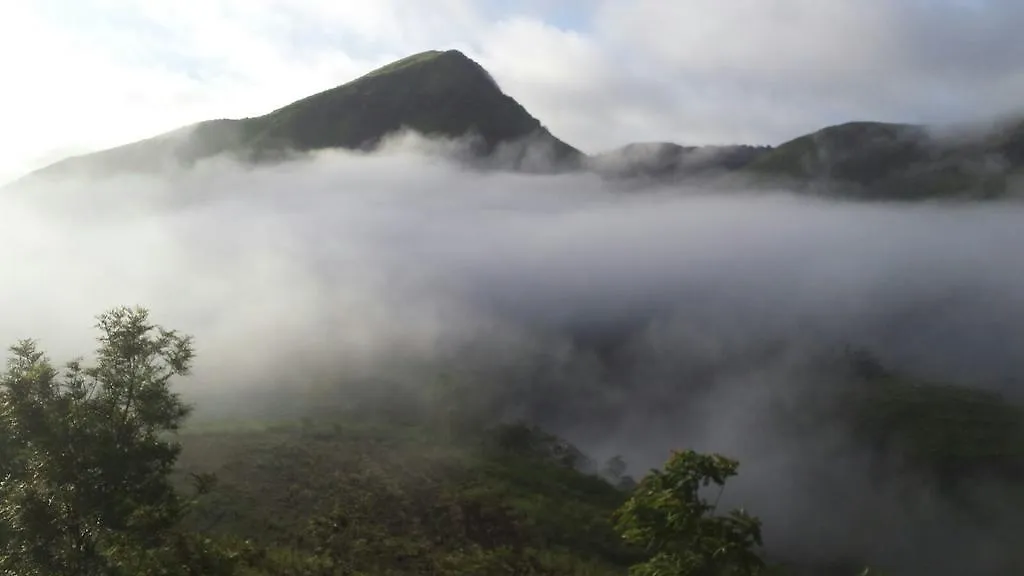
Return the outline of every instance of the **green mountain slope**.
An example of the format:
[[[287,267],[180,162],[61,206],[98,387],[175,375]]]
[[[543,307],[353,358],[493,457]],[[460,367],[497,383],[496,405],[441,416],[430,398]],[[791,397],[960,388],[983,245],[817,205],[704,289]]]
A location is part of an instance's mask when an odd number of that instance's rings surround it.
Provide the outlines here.
[[[186,431],[180,473],[216,472],[219,485],[193,520],[195,527],[217,538],[246,540],[268,552],[250,574],[300,574],[315,553],[314,541],[326,538],[317,526],[340,526],[330,544],[348,555],[351,569],[380,574],[503,573],[625,575],[628,566],[644,558],[644,552],[627,548],[612,529],[611,516],[632,492],[629,477],[617,487],[592,473],[597,467],[568,443],[531,426],[514,425],[466,429],[416,418],[404,423],[353,406],[332,418],[295,424],[209,424]],[[927,383],[880,373],[864,376],[838,416],[849,426],[861,446],[873,448],[879,458],[878,481],[883,485],[893,470],[883,462],[901,461],[900,476],[916,471],[923,483],[941,486],[943,501],[961,508],[965,522],[988,522],[989,517],[1007,518],[1013,514],[982,508],[968,497],[980,478],[1022,501],[1001,500],[1012,511],[1024,500],[1019,488],[1024,470],[1024,409],[996,395],[957,386]],[[800,558],[772,557],[787,566],[777,574],[851,575],[870,558],[837,558],[820,566]],[[1001,554],[1014,549],[1015,531],[993,531],[990,544]],[[776,542],[770,529],[764,536],[769,548]]]
[[[935,134],[919,125],[866,122],[853,122],[826,128],[784,143],[762,155],[745,168],[748,173],[766,177],[774,177],[813,186],[824,191],[874,198],[910,199],[952,197],[991,197],[1005,194],[1015,172],[1024,166],[1019,150],[1024,143],[1019,130],[973,134],[956,137]]]
[[[268,552],[248,574],[321,574],[310,571],[318,554],[342,556],[354,574],[500,574],[619,575],[643,555],[626,547],[612,527],[612,513],[629,495],[600,478],[577,471],[553,449],[567,445],[531,427],[511,426],[450,438],[427,426],[406,426],[347,418],[328,422],[186,432],[180,473],[216,470],[219,486],[194,517],[194,526],[220,538],[246,540]]]
[[[840,396],[838,417],[846,422],[857,439],[864,445],[882,453],[898,453],[903,462],[947,485],[954,485],[982,476],[995,477],[1015,483],[1024,482],[1024,406],[995,391],[943,382],[928,381],[893,372],[882,366],[871,354],[856,350],[847,357],[845,370],[853,376],[853,385]]]
[[[590,162],[598,172],[617,177],[646,177],[662,182],[721,176],[743,176],[742,183],[757,186],[781,185],[805,192],[866,199],[994,198],[1011,194],[1024,170],[1024,122],[1005,123],[993,129],[956,135],[940,134],[921,125],[869,122],[853,122],[827,127],[773,147],[723,146],[686,147],[675,144],[633,144],[592,157]]]
[[[471,151],[484,157],[505,148],[503,157],[516,164],[524,159],[526,143],[545,146],[554,162],[576,162],[580,153],[554,136],[510,96],[504,94],[486,70],[460,52],[453,50],[424,52],[399,60],[350,82],[303,99],[261,116],[236,120],[224,119],[203,122],[135,143],[95,153],[66,159],[34,173],[35,177],[74,173],[95,175],[119,172],[145,172],[185,165],[219,154],[229,154],[248,161],[277,160],[292,151],[310,151],[330,148],[371,149],[389,135],[406,128],[430,136],[457,137],[475,136]]]
[[[932,475],[943,484],[954,485],[975,479],[979,476],[997,477],[1016,482],[1024,481],[1024,409],[995,393],[946,384],[918,382],[904,378],[888,376],[870,382],[857,406],[855,427],[861,439],[878,450],[899,452],[912,465]]]

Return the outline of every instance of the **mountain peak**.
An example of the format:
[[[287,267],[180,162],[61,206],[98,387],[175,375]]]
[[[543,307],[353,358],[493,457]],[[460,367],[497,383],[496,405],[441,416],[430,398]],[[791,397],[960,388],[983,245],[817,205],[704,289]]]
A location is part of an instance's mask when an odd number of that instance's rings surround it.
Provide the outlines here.
[[[504,143],[538,137],[553,142],[563,154],[575,151],[554,137],[516,101],[504,93],[491,75],[479,64],[458,50],[431,50],[406,57],[376,69],[350,82],[300,100],[256,119],[264,127],[253,143],[259,148],[277,148],[278,144],[299,150],[330,148],[362,149],[375,147],[385,136],[408,128],[424,135],[454,138],[472,134],[480,139],[482,153],[488,154]]]
[[[414,54],[371,71],[354,80],[297,101],[261,116],[242,119],[208,121],[121,147],[64,160],[35,173],[39,175],[57,175],[69,172],[97,174],[157,171],[226,153],[254,161],[278,159],[292,151],[301,152],[333,148],[372,150],[390,135],[407,129],[430,137],[457,138],[473,135],[471,149],[477,156],[489,156],[502,149],[502,161],[520,165],[529,161],[528,144],[542,143],[553,161],[577,161],[583,154],[555,137],[521,105],[502,91],[497,82],[482,66],[458,50],[433,50]]]
[[[482,66],[459,50],[452,49],[448,50],[431,50],[418,53],[405,57],[373,70],[356,79],[352,82],[368,81],[395,74],[420,74],[425,72],[447,76],[457,75],[460,80],[465,80],[473,78],[486,81],[495,88],[499,88],[491,75]]]

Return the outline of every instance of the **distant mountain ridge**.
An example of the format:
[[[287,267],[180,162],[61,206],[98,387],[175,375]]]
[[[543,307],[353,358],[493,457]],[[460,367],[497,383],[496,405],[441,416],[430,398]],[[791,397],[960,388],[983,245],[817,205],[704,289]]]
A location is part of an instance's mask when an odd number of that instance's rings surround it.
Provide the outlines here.
[[[782,144],[757,158],[745,168],[748,172],[798,183],[810,189],[832,188],[835,193],[871,198],[919,199],[953,197],[989,198],[1003,196],[1011,192],[1024,167],[1024,122],[1008,123],[995,129],[958,134],[941,134],[925,126],[874,122],[851,122],[826,128]]]
[[[558,138],[500,87],[483,67],[457,50],[422,52],[388,64],[350,82],[297,101],[259,117],[210,120],[119,147],[62,160],[26,176],[27,180],[68,175],[103,175],[124,172],[153,172],[185,166],[221,154],[248,162],[278,161],[297,153],[326,149],[373,150],[391,135],[406,129],[429,137],[468,138],[467,160],[494,159],[493,165],[528,171],[588,170],[609,179],[659,184],[734,178],[748,186],[781,186],[809,193],[870,199],[993,198],[1015,193],[1024,171],[1024,121],[1007,122],[990,130],[957,137],[941,136],[924,126],[875,122],[853,122],[831,126],[775,146],[686,146],[670,142],[639,142],[589,157]]]
[[[702,180],[730,175],[744,183],[766,186],[780,186],[810,193],[870,199],[998,198],[1016,192],[1024,175],[1024,125],[1023,121],[1007,123],[992,129],[960,134],[943,134],[922,125],[869,122],[852,122],[828,127],[775,146],[681,146],[673,143],[633,144],[588,158],[590,165],[598,172],[616,178],[642,177],[657,183]]]
[[[588,168],[600,174],[615,178],[629,178],[644,177],[658,180],[673,179],[689,176],[712,175],[719,173],[738,170],[746,166],[770,148],[766,146],[732,145],[728,146],[685,146],[671,142],[637,142],[609,151],[590,156],[587,160]]]

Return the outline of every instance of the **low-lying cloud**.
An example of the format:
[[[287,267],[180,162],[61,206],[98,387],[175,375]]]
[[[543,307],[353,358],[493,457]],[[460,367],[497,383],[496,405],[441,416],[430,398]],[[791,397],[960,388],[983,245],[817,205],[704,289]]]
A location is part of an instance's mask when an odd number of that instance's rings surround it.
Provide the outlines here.
[[[815,355],[851,346],[868,349],[893,368],[1022,396],[1016,380],[1024,374],[1024,205],[862,204],[815,200],[783,192],[709,192],[677,186],[627,193],[589,173],[549,176],[473,171],[399,146],[376,155],[326,153],[288,164],[253,169],[217,159],[165,177],[131,176],[44,183],[0,198],[0,340],[34,337],[59,361],[90,351],[92,316],[115,305],[140,304],[150,308],[157,322],[195,335],[198,353],[195,375],[180,385],[204,410],[239,411],[265,399],[300,410],[332,395],[385,380],[426,381],[437,375],[421,367],[455,367],[509,397],[508,416],[532,416],[601,457],[623,452],[637,473],[664,460],[670,449],[689,445],[737,456],[743,463],[736,496],[765,516],[767,541],[789,550],[827,554],[885,553],[922,568],[921,548],[935,549],[935,566],[953,567],[948,538],[981,543],[985,534],[951,526],[924,532],[945,514],[922,520],[901,507],[907,485],[874,493],[840,432],[822,428],[811,439],[782,431],[778,414],[823,383],[803,368]],[[811,490],[824,476],[834,480],[833,490]],[[878,544],[883,536],[905,547]]]

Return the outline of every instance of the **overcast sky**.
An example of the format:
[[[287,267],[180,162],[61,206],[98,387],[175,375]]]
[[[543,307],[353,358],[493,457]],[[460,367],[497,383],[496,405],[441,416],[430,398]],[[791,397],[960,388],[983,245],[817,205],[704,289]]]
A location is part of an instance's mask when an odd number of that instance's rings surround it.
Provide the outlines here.
[[[0,69],[4,77],[0,99],[0,182],[69,154],[128,142],[204,119],[256,115],[346,81],[389,61],[423,49],[458,48],[485,65],[509,92],[559,136],[590,153],[635,140],[671,140],[686,143],[776,143],[826,124],[856,119],[942,122],[1008,112],[1024,102],[1024,4],[1015,0],[527,0],[373,0],[4,0],[0,5]]]

